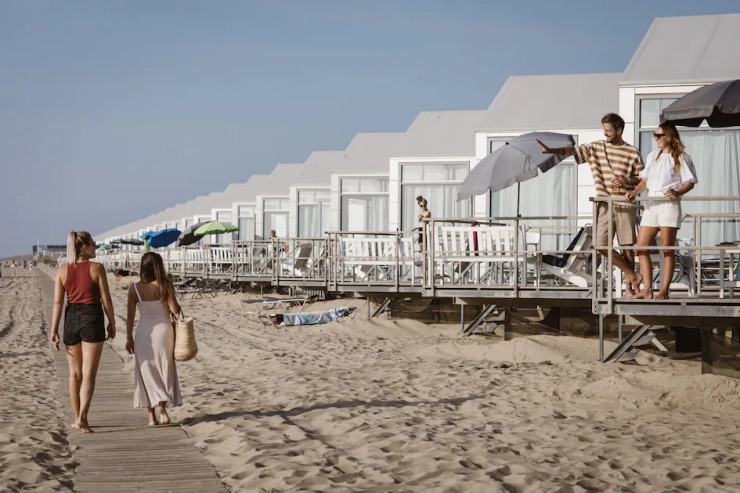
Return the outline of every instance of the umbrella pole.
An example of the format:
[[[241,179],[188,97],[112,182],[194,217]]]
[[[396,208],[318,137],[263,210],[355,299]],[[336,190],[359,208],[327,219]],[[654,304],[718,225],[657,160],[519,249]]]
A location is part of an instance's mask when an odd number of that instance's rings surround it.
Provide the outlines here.
[[[516,213],[517,217],[520,217],[520,190],[521,184],[519,181],[517,184],[517,208]]]

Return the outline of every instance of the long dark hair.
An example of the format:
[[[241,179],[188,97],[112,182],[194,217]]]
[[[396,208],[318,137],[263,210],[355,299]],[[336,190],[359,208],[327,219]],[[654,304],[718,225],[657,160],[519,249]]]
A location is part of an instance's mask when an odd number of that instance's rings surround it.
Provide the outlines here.
[[[658,126],[665,132],[667,140],[668,148],[674,160],[674,165],[673,169],[676,174],[679,174],[680,170],[680,158],[684,151],[684,146],[682,142],[678,131],[675,125],[668,123],[663,123]]]
[[[166,273],[162,258],[157,252],[147,252],[141,257],[140,277],[142,281],[149,283],[156,281],[160,290],[161,301],[168,308],[170,300],[174,298],[174,288],[172,283]]]

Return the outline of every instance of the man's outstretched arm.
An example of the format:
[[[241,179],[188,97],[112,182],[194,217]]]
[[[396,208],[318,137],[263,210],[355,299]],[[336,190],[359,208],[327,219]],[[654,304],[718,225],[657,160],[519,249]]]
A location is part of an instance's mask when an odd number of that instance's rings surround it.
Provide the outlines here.
[[[575,156],[575,147],[571,146],[559,148],[550,148],[548,147],[538,139],[535,139],[542,149],[542,154],[552,154],[566,156]]]

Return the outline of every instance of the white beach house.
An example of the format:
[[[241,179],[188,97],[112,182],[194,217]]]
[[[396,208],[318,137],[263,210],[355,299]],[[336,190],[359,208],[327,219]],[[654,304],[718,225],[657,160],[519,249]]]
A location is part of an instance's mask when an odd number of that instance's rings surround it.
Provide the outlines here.
[[[294,178],[300,172],[303,163],[295,164],[282,163],[277,165],[262,185],[260,191],[255,195],[256,240],[269,238],[271,230],[275,230],[277,235],[281,237],[288,237],[288,221],[290,213],[289,200],[289,188]]]
[[[697,88],[715,82],[740,78],[740,14],[715,15],[662,18],[655,19],[619,81],[619,111],[626,122],[626,138],[635,141],[644,157],[655,148],[653,134],[659,124],[661,111],[676,99]],[[699,182],[690,195],[697,196],[740,196],[740,128],[711,129],[704,125],[698,128],[679,128],[681,138],[696,166]],[[740,239],[740,223],[713,218],[702,222],[702,242],[707,246],[723,241]],[[740,213],[740,202],[697,202],[683,201],[683,213]],[[691,231],[684,231],[690,225],[685,223],[678,237],[691,237]]]
[[[418,205],[415,198],[420,195],[425,197],[434,217],[468,217],[472,215],[471,201],[457,201],[457,195],[462,182],[468,174],[475,159],[475,130],[485,115],[485,111],[432,111],[420,113],[408,129],[402,146],[389,159],[389,221],[388,228],[392,231],[400,230],[408,231],[417,226]]]

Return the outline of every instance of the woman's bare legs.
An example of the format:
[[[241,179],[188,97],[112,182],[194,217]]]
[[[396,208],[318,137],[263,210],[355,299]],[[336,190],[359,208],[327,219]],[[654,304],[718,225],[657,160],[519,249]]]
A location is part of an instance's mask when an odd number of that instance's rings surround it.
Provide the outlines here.
[[[104,342],[93,343],[82,342],[82,380],[79,393],[80,406],[78,416],[75,424],[86,433],[92,433],[88,423],[88,414],[95,387],[95,383],[100,359]]]
[[[661,289],[656,298],[660,300],[665,299],[669,299],[669,293],[670,285],[672,281],[675,268],[675,250],[663,250],[663,273]],[[665,227],[660,227],[662,246],[674,246],[678,229],[677,228]]]
[[[159,403],[160,424],[161,424],[165,425],[170,423],[170,419],[167,413],[166,406],[166,401],[165,403],[164,401]]]
[[[637,249],[636,253],[639,259],[639,263],[644,285],[644,289],[634,297],[640,299],[653,299],[653,293],[652,270],[652,264],[650,256],[650,251]],[[653,227],[641,226],[639,230],[637,241],[637,246],[642,247],[651,246],[660,228]]]
[[[70,346],[65,346],[69,369],[68,390],[74,413],[74,421],[71,426],[75,428],[79,428],[78,424],[80,409],[80,389],[82,381],[82,355],[81,344]]]

